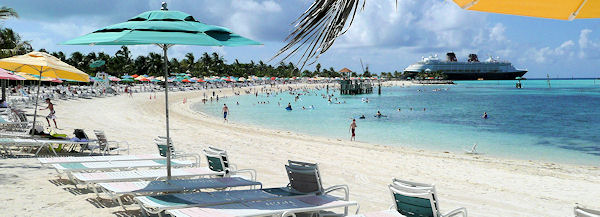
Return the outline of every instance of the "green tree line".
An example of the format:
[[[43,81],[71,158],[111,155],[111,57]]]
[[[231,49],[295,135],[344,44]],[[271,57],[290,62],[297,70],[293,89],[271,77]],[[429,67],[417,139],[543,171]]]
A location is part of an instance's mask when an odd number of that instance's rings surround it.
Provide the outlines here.
[[[172,58],[168,61],[170,73],[188,73],[194,76],[223,76],[246,77],[253,75],[261,77],[265,76],[270,77],[312,77],[316,76],[329,77],[338,77],[342,75],[332,67],[328,69],[321,69],[321,65],[317,64],[314,71],[308,70],[301,71],[297,66],[290,62],[286,63],[281,62],[275,66],[267,64],[262,61],[255,62],[243,63],[236,59],[231,63],[227,63],[222,56],[215,52],[209,54],[205,52],[199,58],[195,57],[193,53],[186,53],[182,59]],[[123,46],[113,55],[102,52],[92,52],[85,54],[78,52],[73,52],[68,56],[61,52],[49,52],[43,49],[39,51],[46,52],[75,67],[91,75],[95,75],[97,72],[104,71],[111,75],[117,76],[139,74],[144,74],[156,76],[161,76],[163,73],[163,60],[161,55],[157,53],[151,52],[144,56],[138,56],[134,58],[127,46]],[[100,67],[94,68],[90,67],[90,64],[99,60],[105,61],[105,65]]]

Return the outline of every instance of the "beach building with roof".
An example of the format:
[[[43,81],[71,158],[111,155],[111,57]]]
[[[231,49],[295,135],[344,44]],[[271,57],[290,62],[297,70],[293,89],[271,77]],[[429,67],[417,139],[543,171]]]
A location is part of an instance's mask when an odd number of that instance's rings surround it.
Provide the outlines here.
[[[348,68],[344,68],[339,71],[343,76],[344,74],[343,79],[339,81],[340,83],[340,93],[343,95],[369,94],[373,92],[373,86],[370,80],[360,79],[352,79],[351,76],[352,71]]]

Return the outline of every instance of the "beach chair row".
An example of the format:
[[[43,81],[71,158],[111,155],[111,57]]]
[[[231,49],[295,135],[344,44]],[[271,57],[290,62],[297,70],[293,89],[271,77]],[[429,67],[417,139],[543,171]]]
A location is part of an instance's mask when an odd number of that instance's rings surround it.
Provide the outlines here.
[[[145,193],[149,193],[160,190],[170,191],[196,190],[196,188],[190,188],[191,184],[197,184],[197,188],[223,188],[227,185],[240,186],[261,185],[259,183],[236,177],[238,171],[231,169],[227,162],[220,159],[227,159],[225,152],[216,152],[220,149],[211,148],[211,153],[206,152],[210,167],[199,167],[199,157],[192,155],[173,154],[172,167],[172,177],[179,179],[207,176],[220,176],[229,178],[216,181],[202,180],[185,184],[181,182],[166,185],[154,180],[165,180],[167,175],[165,168],[166,164],[165,151],[160,154],[103,156],[74,157],[37,158],[42,165],[54,168],[60,174],[66,174],[75,185],[83,184],[92,189],[97,195],[99,187],[113,199],[118,195]],[[256,176],[255,170],[239,170],[239,173],[248,173],[253,181]],[[192,157],[195,161],[189,161],[179,160],[184,157]],[[156,139],[157,146],[164,144],[161,139]],[[134,190],[141,186],[146,186],[140,189]],[[117,190],[124,186],[128,188]],[[130,182],[128,183],[115,183],[117,182]],[[147,186],[152,186],[150,191]]]
[[[127,208],[121,199],[125,197],[133,197],[133,201],[144,215],[173,216],[183,217],[292,216],[305,213],[309,216],[327,216],[336,214],[340,216],[370,217],[430,216],[435,217],[458,216],[467,216],[467,209],[459,208],[445,213],[441,213],[435,185],[395,179],[387,186],[392,198],[392,206],[388,209],[375,212],[359,214],[359,204],[349,198],[350,193],[347,185],[337,185],[326,188],[322,185],[321,175],[317,164],[289,160],[285,167],[289,182],[287,185],[273,188],[263,188],[262,184],[256,180],[256,173],[251,174],[250,178],[239,176],[238,170],[232,167],[226,152],[220,149],[209,147],[203,151],[208,165],[204,167],[185,165],[172,170],[172,180],[166,180],[166,172],[163,165],[149,167],[158,169],[99,172],[82,172],[76,167],[61,165],[61,169],[72,169],[74,184],[84,184],[95,191],[97,196],[104,195],[117,202],[125,209]],[[121,170],[120,164],[132,165],[129,169],[133,169],[134,165],[142,165],[149,161],[163,161],[167,152],[164,146],[173,145],[162,138],[155,139],[160,154],[109,156],[100,156],[39,159],[44,165],[98,163],[106,168]],[[577,217],[598,217],[600,212],[577,206],[574,212]],[[81,170],[96,171],[100,168],[87,167]],[[175,166],[181,163],[175,158]],[[121,162],[113,165],[105,163]],[[171,151],[172,156],[178,155]]]
[[[54,167],[60,173],[71,173],[70,177],[74,184],[84,184],[95,192],[98,197],[102,194],[117,202],[126,210],[121,197],[126,196],[135,196],[133,199],[144,215],[201,216],[264,216],[279,215],[286,216],[301,213],[326,214],[326,210],[343,209],[343,216],[349,215],[349,207],[356,207],[354,214],[358,213],[358,203],[349,199],[349,188],[345,185],[338,185],[327,188],[322,187],[321,175],[317,164],[293,161],[289,161],[285,167],[289,182],[286,186],[274,188],[263,188],[261,183],[256,181],[256,172],[247,173],[252,177],[248,179],[237,175],[249,170],[237,170],[230,162],[226,152],[220,149],[210,147],[204,151],[208,166],[202,167],[174,159],[172,174],[173,180],[162,181],[167,177],[163,162],[167,152],[165,146],[171,146],[171,155],[179,157],[172,147],[172,143],[158,137],[155,141],[160,154],[111,156],[70,157],[54,158],[39,158],[40,163]],[[436,212],[435,216],[439,216],[435,210],[438,206],[434,201],[434,193],[422,193],[423,201],[418,206],[430,207],[430,212]],[[403,216],[400,211],[386,210],[374,214],[385,214],[389,216]],[[251,189],[218,191],[203,191],[207,189],[231,189],[237,187],[251,187]],[[406,182],[395,180],[394,185],[406,187]],[[155,169],[141,170],[131,170],[145,167]],[[424,184],[417,187],[424,192]],[[434,187],[430,185],[428,191],[434,191]],[[125,169],[127,171],[104,171]],[[362,216],[373,216],[371,212]],[[407,208],[406,204],[396,207]],[[454,212],[462,211],[466,215],[464,208]],[[428,200],[429,205],[423,205]],[[398,194],[399,190],[392,193]]]
[[[53,146],[58,143],[59,147],[66,146],[71,146],[73,151],[78,146],[80,152],[89,150],[90,151],[89,155],[96,153],[104,155],[115,151],[117,154],[122,151],[129,151],[129,145],[127,142],[117,141],[112,141],[108,140],[104,132],[99,130],[93,130],[97,140],[91,140],[84,133],[83,137],[76,140],[70,140],[67,138],[51,138],[31,135],[27,132],[0,131],[0,146],[6,155],[12,155],[12,149],[15,148],[20,149],[20,151],[28,151],[27,149],[35,149],[35,155],[37,156],[42,149],[46,148],[56,156],[59,156]],[[61,158],[52,158],[54,159],[47,158],[51,161],[56,160]],[[44,164],[42,157],[41,163]]]

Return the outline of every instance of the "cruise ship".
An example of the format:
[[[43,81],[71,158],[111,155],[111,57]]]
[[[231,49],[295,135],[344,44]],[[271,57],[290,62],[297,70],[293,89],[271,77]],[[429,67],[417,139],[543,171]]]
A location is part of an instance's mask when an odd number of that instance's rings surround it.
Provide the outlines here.
[[[485,61],[480,62],[476,54],[469,54],[467,62],[458,62],[455,53],[450,52],[446,54],[447,58],[445,61],[440,60],[437,56],[423,57],[422,60],[405,68],[403,72],[410,74],[414,77],[421,72],[427,73],[432,72],[442,72],[447,76],[446,79],[453,80],[513,80],[518,77],[522,77],[527,72],[526,70],[516,69],[510,62],[504,61],[500,61],[491,57]]]

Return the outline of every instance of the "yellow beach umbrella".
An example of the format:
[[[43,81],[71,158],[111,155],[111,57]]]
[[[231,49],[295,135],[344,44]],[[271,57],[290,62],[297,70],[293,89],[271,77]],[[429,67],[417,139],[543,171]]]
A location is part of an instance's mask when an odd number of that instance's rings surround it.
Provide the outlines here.
[[[15,74],[24,78],[27,80],[37,80],[35,81],[39,80],[39,78],[30,74],[25,73],[21,72],[15,72]],[[52,81],[55,79],[47,77],[42,77],[41,81]]]
[[[588,18],[600,18],[600,0],[453,0],[457,5],[464,9],[478,11],[525,16],[547,18],[553,19],[568,20]]]
[[[57,58],[49,54],[42,52],[30,52],[30,53],[23,55],[0,59],[0,68],[6,69],[6,70],[22,72],[35,75],[46,77],[71,80],[83,82],[89,82],[89,76],[85,73],[76,68],[61,61]]]
[[[18,72],[13,73],[16,75],[18,75],[26,79],[27,80],[38,80],[40,79],[36,77],[26,73]]]
[[[39,99],[40,85],[43,77],[55,78],[60,79],[65,79],[84,82],[89,82],[89,75],[61,61],[57,58],[44,52],[30,52],[30,53],[18,56],[0,59],[0,67],[7,70],[20,72],[39,76],[34,115],[33,129],[35,128],[37,113],[37,108]],[[31,132],[34,133],[34,130]]]

